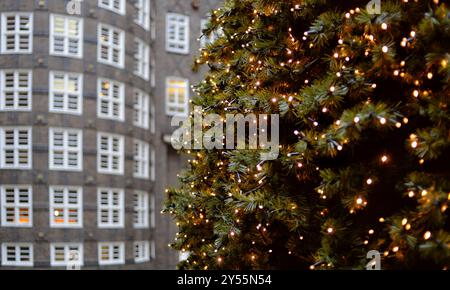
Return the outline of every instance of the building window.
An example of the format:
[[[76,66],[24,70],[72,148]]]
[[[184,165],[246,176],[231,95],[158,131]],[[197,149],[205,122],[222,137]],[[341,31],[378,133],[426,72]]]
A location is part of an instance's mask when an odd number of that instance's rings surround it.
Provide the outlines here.
[[[32,186],[12,185],[5,185],[0,187],[1,193],[1,222],[3,227],[32,227]]]
[[[121,30],[108,25],[102,24],[98,24],[98,60],[99,62],[122,68],[124,67],[124,56],[125,52],[124,45],[124,32]]]
[[[141,191],[135,191],[134,194],[134,203],[133,220],[133,224],[135,228],[148,228],[149,224],[149,196],[147,192]]]
[[[97,111],[100,118],[112,119],[113,120],[124,121],[124,113],[125,109],[124,100],[124,85],[123,83],[106,79],[98,79],[98,106]]]
[[[151,5],[150,0],[138,0],[135,2],[135,6],[137,11],[135,15],[135,23],[136,23],[144,28],[144,29],[149,30],[150,28],[150,8],[151,10],[150,3]]]
[[[138,38],[135,38],[135,43],[134,66],[134,72],[136,75],[141,77],[146,80],[149,80],[149,78],[150,72],[149,74],[150,66],[150,48],[145,42]]]
[[[185,54],[189,54],[189,17],[184,15],[173,13],[168,13],[166,20],[166,50],[169,52]]]
[[[123,242],[103,242],[98,244],[99,265],[107,265],[124,264],[125,262],[125,247]]]
[[[7,169],[31,169],[32,165],[32,133],[31,128],[27,127],[5,127],[0,129],[0,168]]]
[[[166,111],[167,115],[174,116],[181,116],[185,117],[188,113],[188,105],[189,93],[188,86],[189,88],[189,83],[188,79],[179,78],[171,77],[166,78]]]
[[[150,117],[150,99],[149,95],[142,91],[143,90],[135,89],[134,92],[134,109],[133,122],[135,126],[147,129],[149,128],[149,120],[154,116]]]
[[[146,262],[150,260],[150,246],[149,241],[137,241],[135,242],[134,243],[134,253],[135,263],[141,263]]]
[[[146,179],[149,178],[149,173],[150,163],[149,165],[150,160],[149,156],[150,154],[149,149],[150,147],[148,143],[138,140],[134,140],[134,153],[133,176],[137,178],[142,178]]]
[[[98,2],[98,6],[102,8],[110,10],[116,13],[124,15],[126,12],[125,4],[125,0],[99,0]]]
[[[101,228],[122,228],[124,225],[124,193],[123,189],[99,188],[98,191],[98,226]]]
[[[51,186],[49,190],[50,208],[49,212],[50,216],[50,226],[60,228],[72,227],[81,228],[83,223],[82,198],[82,187]]]
[[[8,71],[3,69],[0,73],[0,110],[5,111],[30,111],[32,107],[32,71],[14,70]]]
[[[3,243],[2,246],[2,266],[24,266],[29,267],[33,266],[33,245],[28,243]]]
[[[6,54],[25,54],[32,53],[33,18],[33,14],[29,13],[3,13],[1,19],[2,17],[1,30],[1,53]]]
[[[50,15],[50,54],[70,57],[81,58],[83,54],[83,21],[81,18],[71,17],[60,15]]]
[[[62,170],[81,171],[83,166],[82,153],[82,131],[80,130],[56,128],[49,128],[49,170]]]
[[[83,245],[79,243],[50,243],[51,266],[66,266],[72,264],[82,266],[83,264]]]
[[[82,113],[82,101],[83,79],[83,75],[81,74],[58,72],[50,72],[49,101],[49,112],[74,114],[81,115]]]
[[[150,197],[150,224],[151,228],[155,228],[156,222],[156,211],[155,196],[153,193]]]
[[[104,133],[98,133],[98,172],[102,173],[111,174],[123,174],[124,170],[123,168],[124,160],[124,140],[123,136]]]

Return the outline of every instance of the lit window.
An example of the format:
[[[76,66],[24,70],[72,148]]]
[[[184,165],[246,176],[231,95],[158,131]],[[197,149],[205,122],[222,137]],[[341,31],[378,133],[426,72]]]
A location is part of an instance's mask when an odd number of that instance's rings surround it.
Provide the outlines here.
[[[103,242],[98,244],[99,265],[107,265],[124,264],[125,262],[125,246],[123,242]]]
[[[147,192],[143,191],[135,191],[134,194],[134,204],[133,219],[133,223],[135,228],[148,228],[149,222],[149,196]]]
[[[32,165],[32,133],[31,128],[27,127],[4,127],[0,129],[0,168],[7,169],[31,169]]]
[[[125,14],[126,9],[125,6],[125,0],[98,0],[98,6],[102,8],[107,9],[119,14]]]
[[[150,151],[150,147],[148,143],[138,140],[134,140],[134,151],[133,176],[137,178],[142,178],[146,179],[149,178],[149,173],[150,163],[149,165],[150,159]]]
[[[150,0],[136,0],[135,5],[137,12],[135,15],[135,22],[139,25],[143,27],[144,29],[149,30],[150,26],[150,8],[151,10],[150,3],[151,5]]]
[[[50,54],[57,55],[72,57],[81,58],[83,54],[83,22],[81,18],[71,17],[60,15],[50,15]]]
[[[81,74],[70,73],[60,72],[50,72],[49,104],[49,109],[51,112],[62,113],[76,114],[78,115],[82,114],[82,100],[83,78]]]
[[[99,188],[98,191],[98,226],[101,228],[123,228],[124,224],[124,193],[123,189]]]
[[[138,89],[134,89],[134,104],[133,108],[134,108],[133,122],[135,126],[143,128],[148,130],[150,119],[151,121],[151,127],[153,127],[153,115],[151,111],[150,105],[150,98],[148,94]]]
[[[2,266],[18,266],[33,267],[33,245],[29,243],[2,243]]]
[[[189,81],[186,79],[172,77],[166,78],[166,114],[173,116],[181,116],[185,117],[188,113],[189,85]]]
[[[83,166],[82,153],[82,131],[73,129],[51,128],[49,130],[49,169],[54,170],[64,170],[81,171]]]
[[[124,113],[125,109],[124,100],[124,85],[123,83],[106,79],[98,79],[98,107],[97,109],[98,113],[98,117],[103,118],[116,120],[120,121],[124,121]]]
[[[148,45],[143,41],[136,37],[135,42],[134,67],[134,73],[138,76],[139,76],[146,80],[149,80],[150,61],[150,49]]]
[[[33,18],[33,14],[29,13],[3,13],[1,19],[2,17],[1,26],[1,53],[6,54],[25,54],[32,53]]]
[[[124,44],[124,32],[121,30],[108,25],[102,24],[98,24],[98,60],[99,62],[122,68],[124,67],[124,57],[125,53]]]
[[[32,71],[14,70],[2,70],[0,73],[0,110],[5,111],[30,111],[32,106]]]
[[[124,160],[124,137],[119,135],[115,135],[104,133],[98,133],[98,153],[97,157],[98,163],[98,173],[115,174],[123,174],[124,170],[123,168]]]
[[[32,227],[32,186],[14,185],[4,185],[0,187],[1,193],[1,221],[3,227]]]
[[[166,50],[169,52],[185,54],[189,54],[189,17],[184,15],[173,13],[168,13],[166,20]]]
[[[76,265],[83,266],[83,245],[79,243],[50,243],[51,266],[66,266],[71,264]]]
[[[49,190],[50,208],[50,226],[59,228],[74,227],[81,228],[83,223],[82,198],[82,187],[52,186],[51,186]]]
[[[135,242],[134,243],[134,255],[135,263],[141,263],[146,262],[150,260],[150,245],[149,241],[137,241]]]

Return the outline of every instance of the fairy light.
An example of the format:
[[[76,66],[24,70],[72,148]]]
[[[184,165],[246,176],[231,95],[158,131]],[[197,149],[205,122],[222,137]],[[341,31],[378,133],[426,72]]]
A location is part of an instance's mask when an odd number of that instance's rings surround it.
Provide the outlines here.
[[[419,95],[419,91],[418,90],[414,90],[413,92],[413,96],[417,98]]]
[[[381,162],[385,163],[386,161],[387,163],[388,157],[385,155],[383,155],[381,158]]]
[[[385,53],[389,52],[388,51],[388,47],[387,46],[383,46],[382,48],[382,52]]]
[[[371,178],[368,178],[366,181],[367,184],[370,185],[374,182],[373,181]]]
[[[395,246],[392,251],[395,252],[397,252],[399,249],[399,247],[397,246]]]
[[[386,23],[382,23],[381,25],[381,29],[383,30],[387,30],[387,24]]]
[[[386,124],[386,120],[383,116],[380,120],[380,122],[382,125]]]
[[[409,191],[408,196],[411,198],[415,196],[415,195],[414,191]]]
[[[432,79],[433,77],[433,75],[430,71],[427,75],[428,80],[429,79]]]
[[[380,217],[379,220],[380,223],[384,223],[385,221],[386,220],[382,217]]]
[[[360,119],[358,116],[356,116],[353,121],[355,122],[353,123],[359,123]]]
[[[424,237],[425,240],[427,240],[431,238],[431,233],[432,232],[428,231],[426,232],[425,232],[423,237]]]
[[[401,222],[403,227],[404,226],[406,225],[408,221],[407,218],[403,218]]]
[[[422,190],[421,194],[422,196],[423,197],[427,195],[428,194],[427,190]]]
[[[328,233],[331,234],[332,234],[334,230],[333,229],[332,227],[329,227],[327,230]]]
[[[416,148],[418,146],[418,142],[414,140],[414,141],[411,142],[411,146],[412,148]]]
[[[374,230],[372,229],[371,229],[367,232],[371,235],[374,234]]]
[[[335,87],[333,86],[331,86],[329,90],[331,91],[329,92],[334,92],[335,91]]]
[[[359,205],[361,205],[363,203],[363,199],[360,197],[359,197],[356,199],[356,203]]]

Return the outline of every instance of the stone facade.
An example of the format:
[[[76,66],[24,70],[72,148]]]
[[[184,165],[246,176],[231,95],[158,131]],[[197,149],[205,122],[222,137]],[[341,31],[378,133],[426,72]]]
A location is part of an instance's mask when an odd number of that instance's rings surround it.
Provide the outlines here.
[[[24,11],[33,13],[33,50],[31,54],[0,54],[0,69],[29,69],[33,72],[32,91],[32,110],[26,112],[0,111],[0,127],[13,126],[32,126],[32,170],[0,169],[0,184],[25,184],[33,186],[33,225],[29,228],[0,226],[0,243],[11,242],[16,243],[25,242],[34,244],[34,268],[50,268],[50,243],[84,243],[84,269],[174,269],[179,256],[166,245],[173,240],[176,230],[170,218],[159,214],[165,197],[164,192],[166,186],[176,184],[176,174],[183,165],[183,161],[163,138],[171,132],[170,119],[165,112],[165,79],[168,75],[189,78],[192,85],[203,75],[191,71],[193,56],[198,52],[199,44],[197,39],[200,34],[200,22],[212,8],[216,7],[220,1],[162,0],[151,0],[151,30],[146,30],[134,23],[132,16],[135,12],[134,1],[126,0],[126,15],[121,15],[97,6],[98,0],[82,0],[81,16],[84,22],[83,59],[49,55],[49,20],[52,13],[67,15],[66,6],[68,0],[1,0],[0,13]],[[49,170],[49,127],[75,128],[83,130],[83,168],[82,172]],[[83,227],[78,229],[50,228],[49,223],[49,185],[62,185],[79,186],[83,188]],[[84,74],[82,116],[49,112],[49,71],[62,71]],[[97,132],[120,134],[125,137],[125,158],[123,176],[97,173]],[[125,192],[125,220],[123,228],[107,229],[97,227],[97,187],[123,188]],[[99,77],[115,80],[125,84],[125,121],[108,120],[97,117],[97,81]],[[97,23],[105,23],[125,31],[125,64],[123,69],[97,62]],[[176,54],[165,51],[166,12],[176,12],[190,16],[190,54]],[[133,178],[133,142],[135,138],[149,143],[155,151],[155,181]],[[133,227],[133,190],[144,190],[155,196],[155,228],[137,229]],[[155,131],[140,128],[133,125],[133,94],[135,87],[149,93],[155,107]],[[151,47],[151,71],[154,75],[154,84],[133,74],[134,37],[142,39]],[[98,242],[111,242],[115,241],[125,242],[125,264],[99,267],[98,258]],[[133,241],[155,241],[155,257],[148,262],[134,263]]]

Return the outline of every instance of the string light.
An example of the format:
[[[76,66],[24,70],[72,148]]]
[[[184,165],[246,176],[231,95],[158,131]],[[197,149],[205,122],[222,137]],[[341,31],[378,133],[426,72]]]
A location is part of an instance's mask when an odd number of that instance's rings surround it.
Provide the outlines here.
[[[431,233],[432,232],[429,231],[425,232],[424,237],[425,240],[427,240],[431,238]]]
[[[331,234],[332,234],[334,230],[333,229],[332,227],[329,227],[327,230],[328,233]]]
[[[373,181],[371,178],[368,178],[366,181],[367,184],[370,185],[374,182]]]
[[[381,25],[381,29],[386,30],[387,30],[387,24],[386,23],[382,23]]]
[[[381,158],[381,160],[383,163],[387,162],[388,158],[386,155],[383,155]]]
[[[387,46],[383,46],[382,48],[382,52],[385,53],[389,52],[388,51],[388,47]]]

